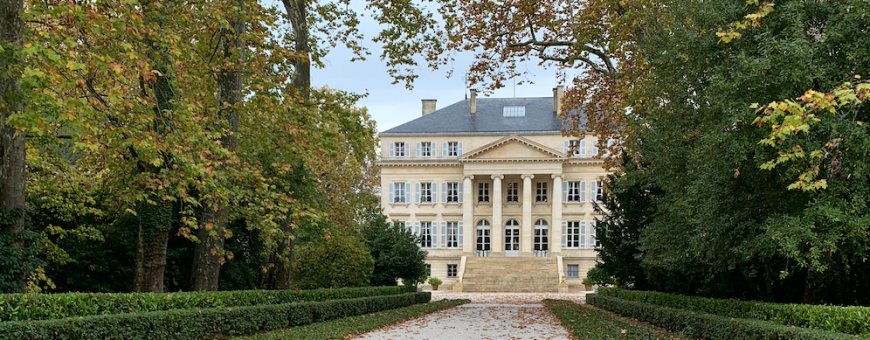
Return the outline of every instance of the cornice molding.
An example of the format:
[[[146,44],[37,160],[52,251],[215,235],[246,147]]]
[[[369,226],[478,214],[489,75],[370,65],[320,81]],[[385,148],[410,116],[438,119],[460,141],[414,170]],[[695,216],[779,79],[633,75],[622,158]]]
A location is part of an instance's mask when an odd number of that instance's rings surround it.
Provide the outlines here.
[[[458,167],[463,165],[458,162],[454,161],[448,162],[428,161],[415,161],[393,160],[388,161],[379,161],[375,162],[376,165],[384,167],[406,166],[419,167],[451,167],[455,166]]]

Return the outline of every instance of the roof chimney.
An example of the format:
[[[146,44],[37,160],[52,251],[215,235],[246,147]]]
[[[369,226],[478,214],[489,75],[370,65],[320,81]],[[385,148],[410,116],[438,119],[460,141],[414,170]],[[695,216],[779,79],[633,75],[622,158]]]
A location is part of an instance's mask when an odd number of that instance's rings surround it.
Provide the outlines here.
[[[422,116],[424,116],[436,111],[436,104],[437,100],[435,99],[422,99]]]
[[[475,89],[470,89],[471,98],[470,99],[470,112],[473,116],[476,112],[476,104],[477,90]]]
[[[553,89],[554,96],[553,97],[554,113],[557,115],[561,114],[561,100],[564,94],[564,86],[562,85],[558,85],[557,87]]]

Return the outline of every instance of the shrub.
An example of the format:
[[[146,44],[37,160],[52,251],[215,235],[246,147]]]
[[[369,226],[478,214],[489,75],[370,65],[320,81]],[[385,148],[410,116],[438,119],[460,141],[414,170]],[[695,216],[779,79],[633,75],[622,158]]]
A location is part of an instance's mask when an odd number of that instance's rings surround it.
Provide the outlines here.
[[[338,300],[273,305],[176,310],[131,314],[103,315],[39,321],[16,321],[0,323],[0,340],[83,339],[131,339],[135,340],[170,339],[187,340],[212,338],[216,335],[237,335],[248,334],[260,331],[278,329],[409,306],[420,301],[428,302],[432,295],[428,293],[408,293],[400,295],[380,296]]]
[[[443,283],[442,280],[439,279],[435,277],[431,277],[428,281],[429,284],[435,286],[441,285]]]
[[[600,264],[597,264],[587,272],[586,277],[583,281],[583,284],[596,284],[601,287],[605,287],[616,283],[615,279],[611,276],[607,274]],[[594,282],[592,283],[586,283],[588,282]]]
[[[371,221],[373,222],[363,231],[367,247],[375,262],[375,270],[370,284],[374,286],[391,286],[396,285],[398,279],[402,279],[403,283],[407,285],[414,285],[419,282],[423,282],[428,274],[425,264],[426,252],[419,247],[417,237],[412,233],[396,224],[390,224],[382,214]]]
[[[684,296],[680,295],[656,292],[622,290],[622,289],[605,288],[598,291],[601,295],[614,297],[627,300],[643,302],[666,307],[684,309],[692,311],[736,318],[764,320],[792,326],[821,329],[851,334],[870,335],[870,307],[849,307],[817,305],[765,303],[761,302]]]
[[[593,309],[570,301],[558,300],[543,300],[544,305],[559,318],[562,324],[578,339],[596,340],[623,339],[627,340],[642,339],[664,339],[651,331],[641,327],[637,327],[615,319],[606,313],[599,310]]]
[[[676,332],[681,332],[686,338],[697,338],[710,340],[753,339],[787,339],[818,340],[855,339],[856,336],[824,330],[802,328],[783,325],[768,321],[734,318],[702,313],[697,313],[687,310],[664,307],[640,302],[630,301],[589,293],[586,297],[588,303],[597,307],[628,317],[634,318]]]
[[[297,340],[314,339],[318,340],[327,339],[344,339],[350,336],[364,333],[411,318],[468,303],[470,300],[441,300],[436,302],[400,308],[388,311],[357,316],[299,327],[295,327],[284,330],[260,334],[243,338],[235,338],[235,340],[249,339],[254,340],[281,339],[292,339]]]
[[[374,262],[371,255],[367,250],[361,239],[350,235],[318,238],[296,249],[295,258],[293,262],[293,284],[296,288],[303,289],[349,287],[355,287],[368,286],[374,269]]]
[[[12,294],[0,295],[0,321],[31,320],[40,320],[82,316],[127,313],[136,313],[194,308],[228,307],[281,304],[293,302],[356,298],[369,296],[394,295],[410,292],[407,287],[367,287],[354,288],[295,291],[287,290],[265,291],[260,290],[244,291],[166,293],[128,293],[122,294],[100,293],[30,294]]]

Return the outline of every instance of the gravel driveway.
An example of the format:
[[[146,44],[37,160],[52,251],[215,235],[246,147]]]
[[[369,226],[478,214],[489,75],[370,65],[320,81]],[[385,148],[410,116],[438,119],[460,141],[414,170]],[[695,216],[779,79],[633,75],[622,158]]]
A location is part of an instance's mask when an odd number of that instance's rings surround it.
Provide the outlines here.
[[[558,321],[539,301],[546,298],[567,299],[582,302],[583,294],[524,294],[502,293],[474,293],[456,294],[435,292],[432,300],[449,299],[471,299],[471,303],[431,314],[358,336],[354,339],[370,339],[391,340],[418,339],[422,340],[461,339],[475,340],[498,339],[570,339],[569,333],[560,325]]]

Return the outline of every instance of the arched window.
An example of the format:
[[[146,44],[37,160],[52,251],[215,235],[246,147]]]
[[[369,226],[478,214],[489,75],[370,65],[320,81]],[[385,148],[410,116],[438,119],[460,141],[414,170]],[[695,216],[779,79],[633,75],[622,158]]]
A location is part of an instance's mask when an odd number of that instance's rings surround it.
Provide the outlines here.
[[[535,223],[534,228],[533,247],[533,252],[534,256],[543,257],[547,257],[549,254],[549,226],[547,221],[543,219],[538,219]]]
[[[489,221],[485,219],[481,219],[476,226],[476,250],[475,252],[476,256],[490,256],[491,252],[491,229]]]

